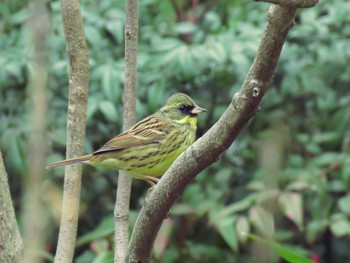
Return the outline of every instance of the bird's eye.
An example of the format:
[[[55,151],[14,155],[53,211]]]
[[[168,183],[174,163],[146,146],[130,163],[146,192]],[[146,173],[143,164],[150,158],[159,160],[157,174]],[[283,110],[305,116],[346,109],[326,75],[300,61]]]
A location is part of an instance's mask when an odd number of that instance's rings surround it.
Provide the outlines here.
[[[179,108],[180,111],[183,112],[186,110],[186,106],[185,105],[181,105]]]

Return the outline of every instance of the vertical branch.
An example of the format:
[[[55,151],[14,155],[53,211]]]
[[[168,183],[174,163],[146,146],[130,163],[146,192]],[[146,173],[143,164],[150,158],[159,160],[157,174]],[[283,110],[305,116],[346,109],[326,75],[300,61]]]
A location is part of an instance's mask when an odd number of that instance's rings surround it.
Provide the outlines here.
[[[41,191],[42,179],[44,172],[46,152],[47,151],[45,127],[45,114],[47,107],[45,94],[48,76],[47,68],[48,62],[48,55],[47,36],[49,32],[49,23],[48,14],[45,6],[46,1],[37,0],[33,2],[31,10],[31,16],[28,23],[31,40],[33,44],[34,49],[31,57],[29,70],[30,78],[27,91],[30,103],[28,111],[30,112],[30,126],[29,140],[27,152],[28,160],[28,170],[25,182],[26,186],[22,202],[23,218],[23,237],[25,248],[23,262],[40,262],[38,251],[43,250],[46,239],[46,229],[48,221],[46,220]]]
[[[8,184],[8,177],[4,165],[2,157],[0,151],[0,198],[1,202],[0,217],[0,242],[1,246],[0,251],[0,262],[12,262],[16,263],[22,262],[23,252],[23,245],[19,231],[18,226],[16,219]]]
[[[67,124],[67,147],[66,158],[70,158],[82,155],[85,136],[86,114],[86,110],[89,79],[89,62],[87,45],[83,28],[83,23],[80,11],[79,0],[62,0],[61,3],[63,26],[66,40],[66,50],[68,55],[70,66],[69,89],[68,119]],[[65,174],[62,212],[58,243],[55,259],[55,263],[61,262],[64,263],[72,262],[74,254],[79,211],[82,166],[80,163],[66,167]]]
[[[138,0],[126,0],[125,43],[125,75],[124,98],[123,125],[123,131],[128,129],[136,122],[136,96],[137,74],[137,54],[138,32]],[[132,178],[124,172],[120,170],[118,181],[117,195],[115,209],[114,213],[115,217],[115,255],[114,262],[123,262],[127,254],[129,230],[129,211],[130,197]]]

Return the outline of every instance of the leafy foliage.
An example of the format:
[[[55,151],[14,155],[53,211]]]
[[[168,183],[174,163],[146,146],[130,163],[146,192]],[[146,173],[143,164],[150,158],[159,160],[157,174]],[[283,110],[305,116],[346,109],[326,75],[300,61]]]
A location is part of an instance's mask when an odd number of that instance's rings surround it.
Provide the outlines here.
[[[350,164],[350,94],[348,90],[350,79],[348,63],[350,56],[350,6],[343,0],[322,1],[314,8],[301,10],[285,44],[275,78],[262,103],[262,109],[243,131],[232,147],[216,163],[200,174],[173,209],[171,216],[166,222],[155,245],[155,262],[265,262],[279,262],[275,249],[259,248],[260,243],[247,238],[243,233],[254,233],[272,241],[279,255],[290,245],[300,249],[295,253],[318,262],[346,262],[350,260],[347,250],[350,240],[349,204]],[[266,20],[267,4],[243,0],[221,1],[172,1],[149,0],[140,2],[137,115],[140,120],[160,107],[169,95],[175,92],[185,92],[195,99],[198,104],[208,109],[207,114],[199,119],[199,137],[219,118],[240,86],[253,60]],[[86,152],[90,152],[121,131],[123,75],[124,65],[124,2],[85,0],[81,5],[91,64],[91,80],[88,106]],[[26,91],[32,46],[27,37],[28,2],[15,0],[0,3],[2,32],[0,56],[0,144],[9,175],[16,208],[26,174],[28,121]],[[116,178],[115,173],[107,170],[85,167],[82,194],[82,205],[76,262],[111,262],[113,227],[111,219],[114,203]],[[55,0],[48,3],[52,21],[49,39],[50,53],[47,124],[48,142],[53,151],[48,154],[47,163],[64,159],[67,97],[68,61],[66,57],[59,2]],[[61,177],[44,181],[43,194],[47,194],[50,207],[48,214],[54,219],[60,204]],[[135,181],[132,191],[132,227],[147,187],[142,181]],[[53,253],[57,237],[53,236],[48,252]],[[63,170],[54,170],[55,175],[62,176]]]

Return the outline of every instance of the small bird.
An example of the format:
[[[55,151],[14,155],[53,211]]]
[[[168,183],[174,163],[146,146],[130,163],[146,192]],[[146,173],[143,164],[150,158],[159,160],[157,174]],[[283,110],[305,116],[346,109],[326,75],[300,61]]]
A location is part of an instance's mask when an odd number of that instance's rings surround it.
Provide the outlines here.
[[[101,148],[91,154],[50,164],[45,168],[50,169],[62,166],[83,162],[96,167],[104,167],[116,170],[124,170],[131,176],[138,179],[143,179],[153,186],[159,181],[158,177],[164,174],[177,157],[195,141],[197,125],[197,115],[206,111],[204,108],[198,107],[190,97],[182,93],[178,93],[171,96],[167,101],[165,105],[153,114],[134,125],[133,127],[110,140]]]

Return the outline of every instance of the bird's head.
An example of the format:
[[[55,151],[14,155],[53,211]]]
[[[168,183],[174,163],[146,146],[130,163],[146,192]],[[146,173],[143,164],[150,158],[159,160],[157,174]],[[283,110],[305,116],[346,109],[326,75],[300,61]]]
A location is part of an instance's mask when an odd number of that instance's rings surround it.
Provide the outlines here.
[[[198,106],[194,102],[190,97],[185,94],[181,93],[176,93],[169,98],[166,103],[159,111],[164,116],[179,124],[190,124],[191,126],[195,126],[197,121],[197,115],[201,113],[206,111],[205,109]]]

